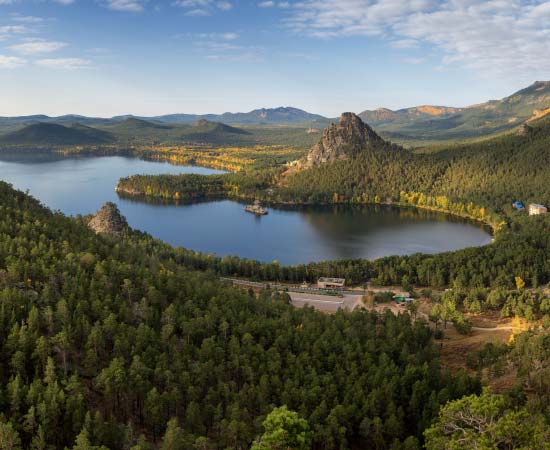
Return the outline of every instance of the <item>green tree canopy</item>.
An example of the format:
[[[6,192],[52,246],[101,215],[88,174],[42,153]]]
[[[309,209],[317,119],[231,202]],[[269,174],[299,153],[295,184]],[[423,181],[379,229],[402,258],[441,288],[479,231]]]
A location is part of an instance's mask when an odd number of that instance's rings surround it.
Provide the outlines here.
[[[515,449],[550,449],[550,429],[543,415],[530,413],[526,408],[514,409],[505,396],[493,394],[486,390],[480,396],[472,395],[450,402],[441,409],[439,416],[433,426],[425,431],[426,445],[426,450],[451,450],[474,449],[484,450]]]
[[[276,408],[268,415],[263,423],[265,431],[260,440],[252,446],[252,450],[306,450],[311,448],[311,439],[308,422],[304,419],[300,418],[296,412],[288,410],[286,406]]]

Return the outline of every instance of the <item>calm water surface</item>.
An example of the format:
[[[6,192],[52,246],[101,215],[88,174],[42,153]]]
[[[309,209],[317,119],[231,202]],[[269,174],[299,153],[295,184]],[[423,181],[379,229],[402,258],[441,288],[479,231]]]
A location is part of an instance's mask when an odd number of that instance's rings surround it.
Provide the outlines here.
[[[228,200],[180,206],[144,203],[119,198],[113,189],[119,178],[135,174],[189,173],[212,174],[220,171],[198,167],[176,166],[167,163],[149,162],[133,158],[117,157],[66,159],[11,157],[0,154],[0,178],[23,190],[28,190],[46,205],[70,215],[93,213],[107,201],[116,202],[132,227],[145,231],[171,244],[218,255],[235,255],[267,261],[277,260],[284,264],[293,264],[342,258],[376,258],[395,254],[433,253],[487,244],[492,238],[482,226],[428,211],[371,206],[359,207],[314,207],[291,209],[270,209],[270,215],[260,217],[244,212],[242,204]]]

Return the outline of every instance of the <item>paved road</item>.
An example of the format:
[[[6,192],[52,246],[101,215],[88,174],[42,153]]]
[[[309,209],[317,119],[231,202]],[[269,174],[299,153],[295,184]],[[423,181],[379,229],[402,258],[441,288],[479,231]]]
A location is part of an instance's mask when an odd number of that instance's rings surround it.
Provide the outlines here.
[[[361,304],[362,295],[350,294],[346,294],[341,297],[305,293],[289,292],[288,293],[291,298],[293,306],[298,307],[303,307],[307,305],[324,312],[335,312],[341,308],[351,311],[359,304]]]

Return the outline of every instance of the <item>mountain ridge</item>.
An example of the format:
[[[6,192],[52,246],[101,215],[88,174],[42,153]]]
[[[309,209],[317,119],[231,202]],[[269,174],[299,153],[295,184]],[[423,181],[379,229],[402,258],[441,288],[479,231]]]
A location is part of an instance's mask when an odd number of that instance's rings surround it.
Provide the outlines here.
[[[398,137],[402,139],[441,140],[462,139],[494,134],[520,126],[524,122],[536,119],[545,114],[550,107],[550,81],[536,81],[530,85],[510,95],[499,100],[491,100],[461,108],[445,106],[425,105],[395,110],[384,108],[364,111],[358,114],[363,120],[369,123],[379,132],[393,138]]]
[[[457,107],[425,104],[395,110],[384,108],[363,111],[357,115],[372,127],[378,134],[390,139],[400,141],[440,141],[474,138],[488,136],[519,127],[523,123],[533,120],[550,113],[550,81],[536,81],[530,85],[500,100],[493,100],[465,107]],[[14,131],[18,128],[38,123],[54,123],[68,126],[76,122],[95,127],[110,127],[130,120],[152,122],[158,128],[171,125],[191,125],[197,121],[218,122],[228,125],[272,126],[279,125],[314,126],[321,129],[337,120],[308,112],[302,109],[287,106],[272,108],[261,108],[246,112],[214,114],[170,114],[150,117],[129,115],[122,115],[109,118],[88,117],[72,114],[56,117],[41,115],[32,115],[16,117],[0,117],[0,132],[4,133]]]

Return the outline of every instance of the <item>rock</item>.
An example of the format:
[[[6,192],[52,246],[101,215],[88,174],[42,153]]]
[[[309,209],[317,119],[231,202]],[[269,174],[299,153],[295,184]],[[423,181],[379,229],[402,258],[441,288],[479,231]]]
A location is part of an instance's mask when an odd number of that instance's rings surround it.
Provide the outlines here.
[[[193,127],[203,127],[211,124],[212,122],[209,121],[204,119],[200,119],[193,123]]]
[[[533,132],[533,128],[530,126],[526,124],[524,124],[520,126],[517,132],[518,135],[521,136],[528,136],[532,134]]]
[[[344,160],[356,156],[362,151],[371,143],[382,143],[383,141],[377,134],[354,113],[343,113],[338,123],[332,125],[324,131],[323,135],[319,143],[315,145],[304,159],[300,160],[299,167],[304,168],[311,167],[318,164],[333,162],[339,160]]]
[[[128,226],[127,222],[124,216],[122,216],[116,204],[108,201],[92,218],[87,225],[97,233],[114,234],[121,234]]]

